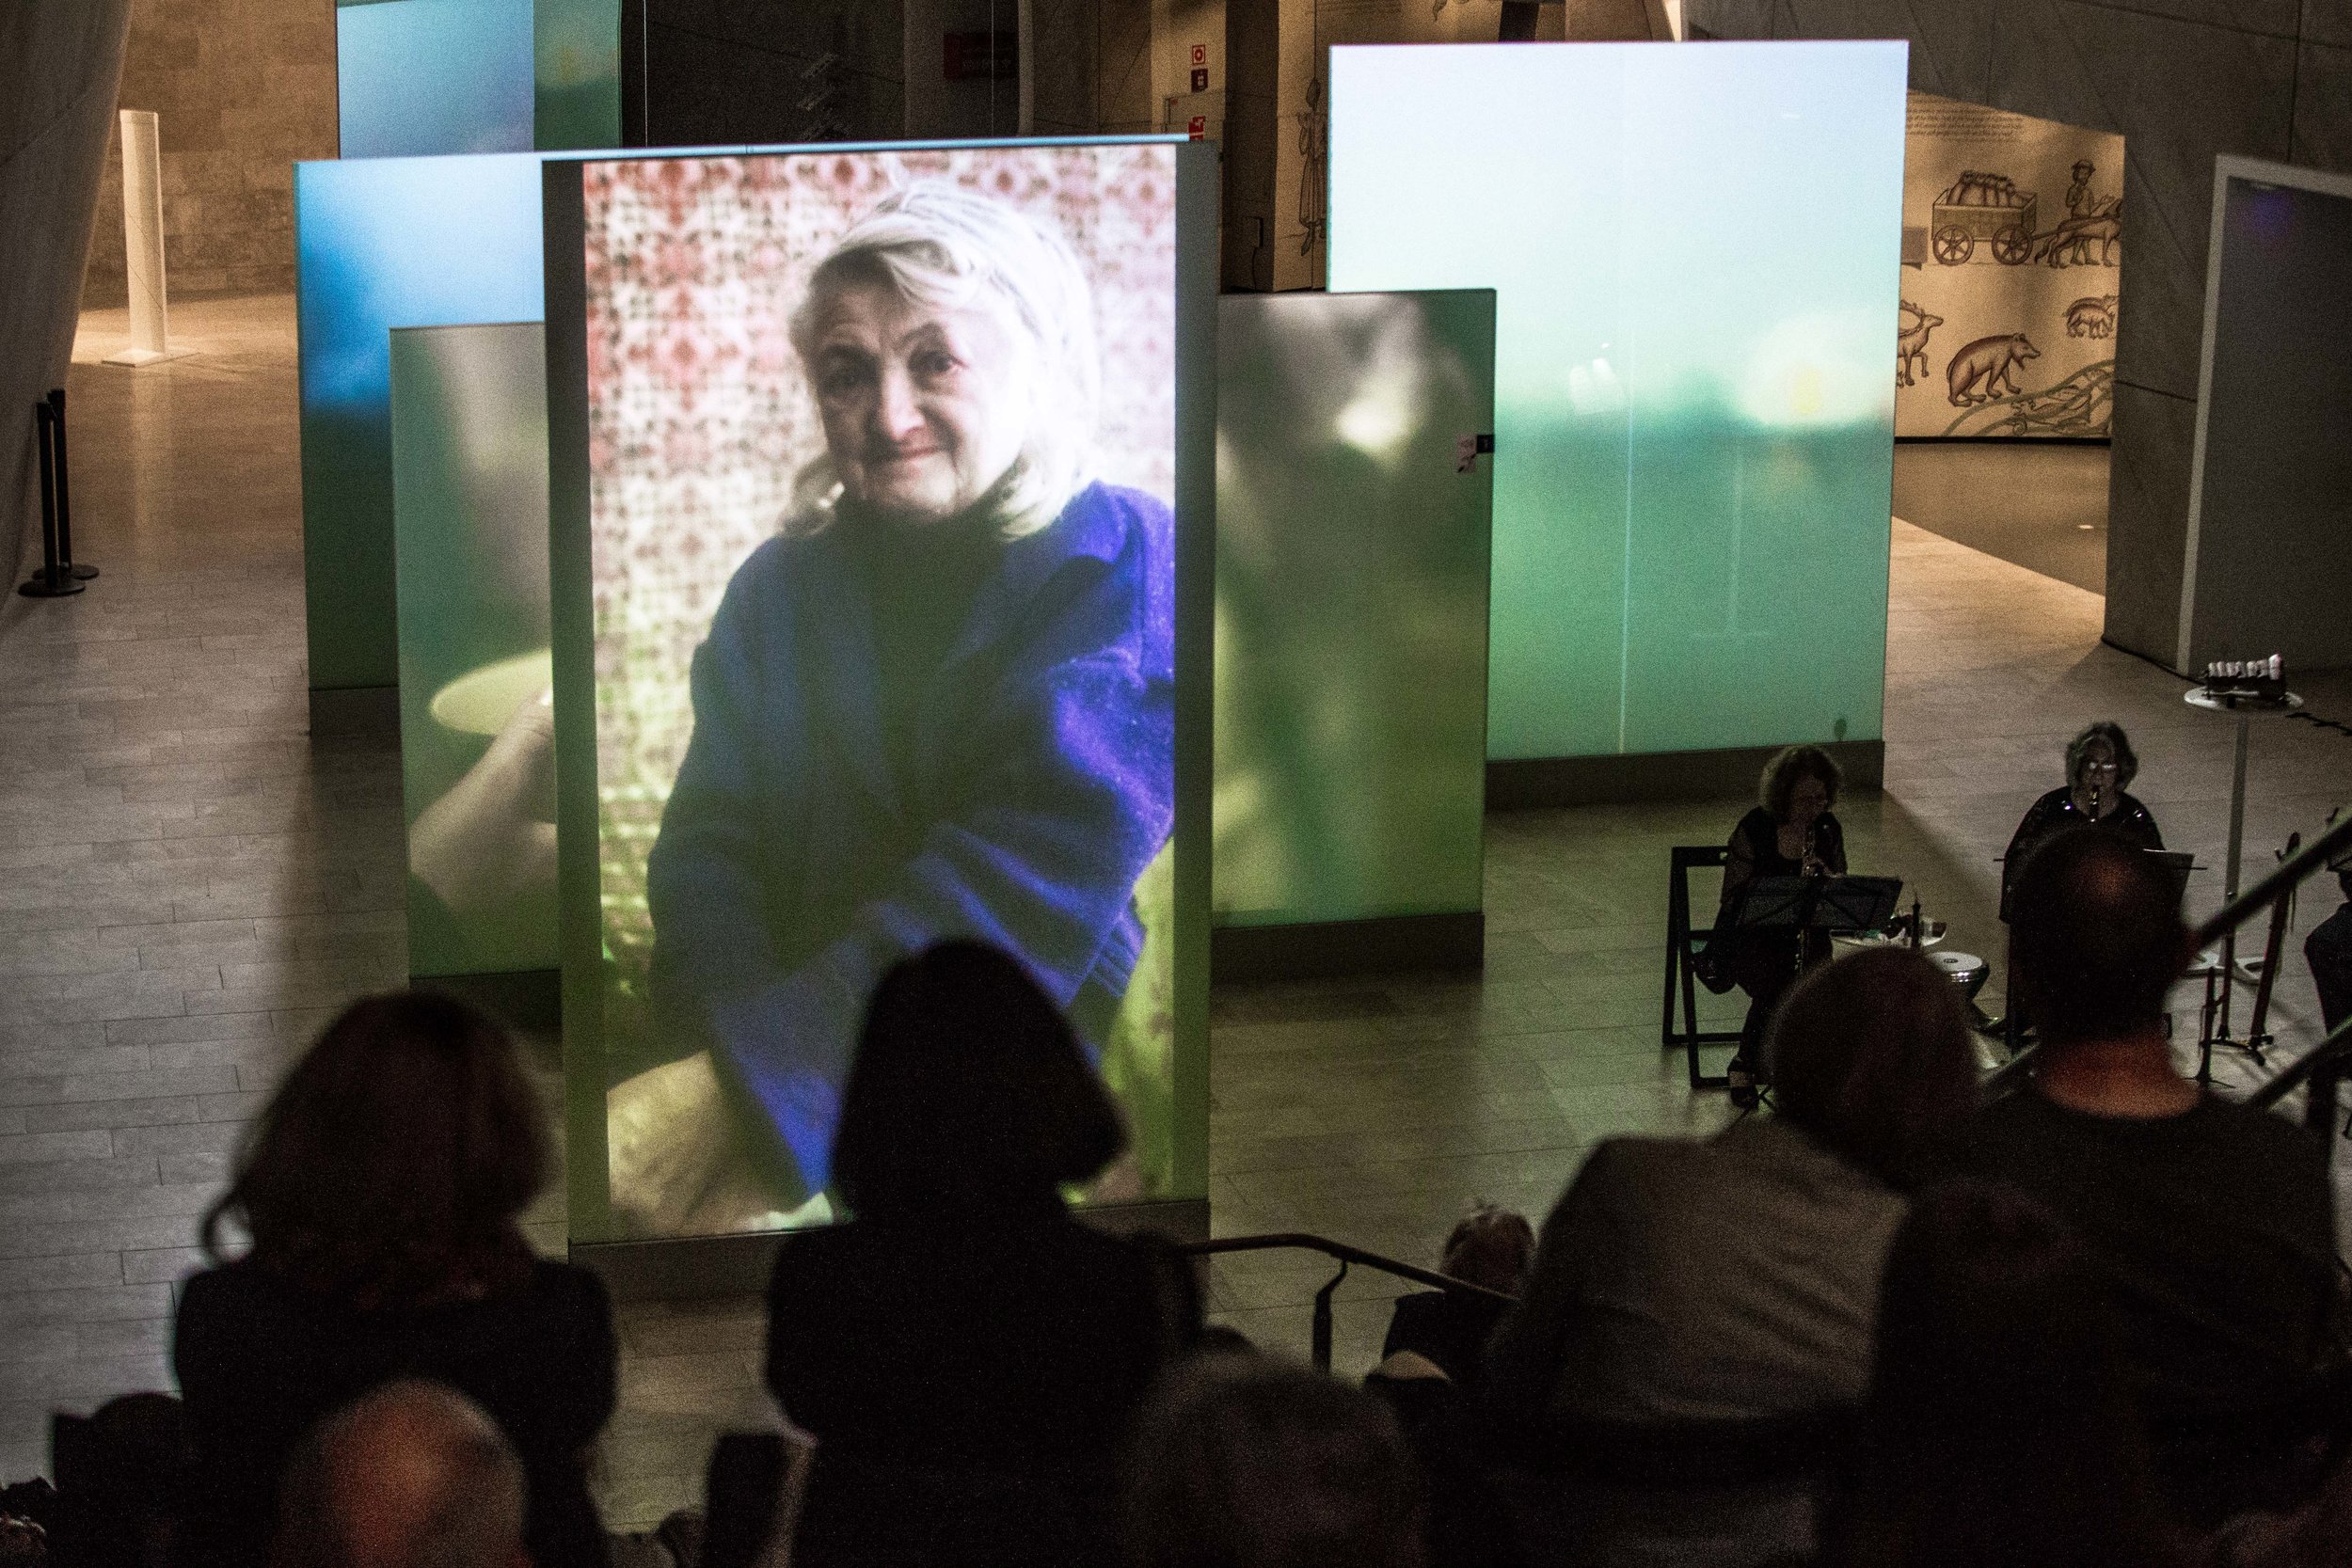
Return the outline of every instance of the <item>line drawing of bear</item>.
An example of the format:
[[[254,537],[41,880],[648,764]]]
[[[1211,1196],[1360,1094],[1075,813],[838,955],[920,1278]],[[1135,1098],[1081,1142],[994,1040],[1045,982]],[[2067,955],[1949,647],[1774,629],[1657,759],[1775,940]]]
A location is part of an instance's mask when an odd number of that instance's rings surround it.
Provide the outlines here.
[[[2066,329],[2069,337],[2103,340],[2114,335],[2118,296],[2114,294],[2078,298],[2070,304],[2065,312]]]
[[[1899,310],[1912,319],[1906,326],[1899,316],[1898,357],[1898,387],[1911,387],[1928,369],[1927,346],[1934,327],[1943,325],[1944,319],[1927,312],[1911,302],[1899,299]],[[1915,359],[1917,370],[1912,369]]]
[[[2016,365],[2041,356],[2024,333],[1991,336],[1972,341],[1959,350],[1948,363],[1947,373],[1949,403],[1955,406],[1967,406],[2004,396],[2016,396],[2021,390],[2014,378]]]

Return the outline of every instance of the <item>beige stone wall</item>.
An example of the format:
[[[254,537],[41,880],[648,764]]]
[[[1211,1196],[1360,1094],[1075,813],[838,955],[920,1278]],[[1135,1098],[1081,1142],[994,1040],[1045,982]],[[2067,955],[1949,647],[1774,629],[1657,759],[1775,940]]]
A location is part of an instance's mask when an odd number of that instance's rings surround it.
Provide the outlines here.
[[[174,296],[288,290],[294,283],[293,162],[336,156],[335,15],[332,0],[133,0],[131,32],[118,104],[158,113],[168,288]],[[111,134],[85,279],[85,306],[120,304],[125,297],[119,129]]]

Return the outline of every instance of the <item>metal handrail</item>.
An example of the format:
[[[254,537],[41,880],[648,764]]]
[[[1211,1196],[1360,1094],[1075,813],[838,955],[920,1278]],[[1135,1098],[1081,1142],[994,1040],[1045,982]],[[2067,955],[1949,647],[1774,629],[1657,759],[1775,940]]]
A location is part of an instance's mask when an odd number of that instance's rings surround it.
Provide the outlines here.
[[[2327,862],[2352,847],[2352,813],[2347,813],[2319,836],[2201,925],[2194,933],[2196,944],[2201,948],[2293,892],[2300,883],[2326,866]]]
[[[2270,1109],[2308,1080],[2325,1072],[2329,1080],[2325,1086],[2325,1114],[2315,1117],[2307,1105],[2306,1121],[2324,1131],[2333,1123],[2334,1081],[2342,1079],[2348,1062],[2352,1062],[2352,1020],[2346,1020],[2300,1058],[2281,1070],[2248,1097],[2247,1103],[2260,1109]],[[2314,1089],[2313,1101],[2324,1098]]]
[[[2313,840],[2193,929],[2193,945],[2201,949],[2292,895],[2299,885],[2352,847],[2352,813],[2347,813]],[[2333,1130],[2336,1085],[2352,1062],[2352,1023],[2331,1032],[2323,1041],[2249,1097],[2248,1103],[2266,1110],[2309,1080],[2317,1079],[2306,1104],[2305,1124],[2324,1132]],[[1981,1091],[1989,1101],[2010,1092],[2029,1073],[2038,1046],[2028,1045],[1985,1079]]]
[[[1332,1296],[1355,1263],[1452,1293],[1513,1304],[1516,1296],[1312,1234],[1282,1232],[1179,1243],[1175,1249],[1180,1255],[1198,1258],[1225,1253],[1284,1249],[1317,1251],[1340,1262],[1339,1272],[1318,1291],[1314,1299],[1311,1343],[1312,1362],[1318,1371],[1330,1371],[1332,1346]]]

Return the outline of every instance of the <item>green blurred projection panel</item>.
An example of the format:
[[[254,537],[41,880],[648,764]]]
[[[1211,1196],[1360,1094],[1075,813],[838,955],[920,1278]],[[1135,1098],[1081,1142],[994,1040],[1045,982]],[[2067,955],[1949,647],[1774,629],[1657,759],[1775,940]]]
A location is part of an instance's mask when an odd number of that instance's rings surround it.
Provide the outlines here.
[[[409,839],[410,971],[424,977],[554,969],[557,961],[552,709],[549,705],[549,603],[545,357],[539,324],[397,329],[389,332],[393,493],[404,795]]]
[[[1880,737],[1883,691],[1893,399],[1889,364],[1897,317],[1906,55],[1900,42],[1350,47],[1332,51],[1328,283],[1333,291],[1493,287],[1500,294],[1489,749],[1495,758],[1570,757]]]
[[[1494,429],[1495,294],[1486,289],[1430,293],[1229,296],[1219,301],[1217,488],[1215,911],[1222,926],[1275,926],[1475,911],[1481,908],[1489,539],[1494,494],[1491,458],[1477,453],[1478,438]]]
[[[617,0],[536,0],[533,10],[534,147],[543,150],[576,150],[612,147],[620,143],[620,6]]]

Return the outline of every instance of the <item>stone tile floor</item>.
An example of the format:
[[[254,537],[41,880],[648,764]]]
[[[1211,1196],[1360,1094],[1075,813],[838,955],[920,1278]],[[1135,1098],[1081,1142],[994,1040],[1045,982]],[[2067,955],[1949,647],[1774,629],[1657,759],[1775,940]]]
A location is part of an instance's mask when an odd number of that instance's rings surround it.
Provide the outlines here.
[[[44,1470],[48,1412],[166,1386],[173,1285],[199,1261],[197,1230],[246,1119],[286,1062],[342,1001],[405,974],[397,753],[385,739],[310,734],[306,695],[292,302],[277,297],[182,303],[173,323],[197,356],[137,373],[96,363],[125,333],[120,311],[87,317],[71,385],[78,545],[106,574],[80,599],[0,607],[0,1480]],[[1302,1227],[1423,1262],[1466,1203],[1495,1200],[1541,1215],[1593,1140],[1626,1131],[1708,1132],[1726,1117],[1720,1096],[1692,1097],[1657,1037],[1666,847],[1720,840],[1739,806],[1633,805],[1494,816],[1486,838],[1489,958],[1484,976],[1221,990],[1216,1000],[1212,1194],[1218,1234]],[[2064,740],[2093,717],[2124,721],[2144,758],[2140,793],[2175,844],[2217,867],[2226,837],[2232,726],[2183,705],[2176,678],[2099,642],[2099,596],[1897,522],[1887,667],[1887,790],[1843,806],[1855,867],[1903,875],[1960,945],[1998,961],[1994,862],[2026,802],[2057,780]],[[733,1299],[627,1308],[622,1408],[604,1442],[604,1503],[615,1527],[644,1526],[692,1497],[712,1433],[769,1418],[757,1384],[758,1304]],[[2266,721],[2254,733],[2247,834],[2250,866],[2352,793],[2352,740],[2305,724]],[[1320,1260],[1264,1254],[1218,1260],[1208,1282],[1217,1316],[1263,1342],[1303,1350]],[[1358,1274],[1340,1291],[1337,1366],[1359,1372],[1375,1358],[1392,1288]],[[2314,1039],[2315,1005],[2298,959],[2286,965],[2275,1026],[2289,1051]],[[2302,683],[2315,712],[2352,717],[2352,676]],[[533,1212],[535,1235],[561,1244],[560,1196]],[[2194,909],[2218,903],[2218,871],[2196,879]],[[2296,915],[2294,941],[2333,904],[2313,896]]]

